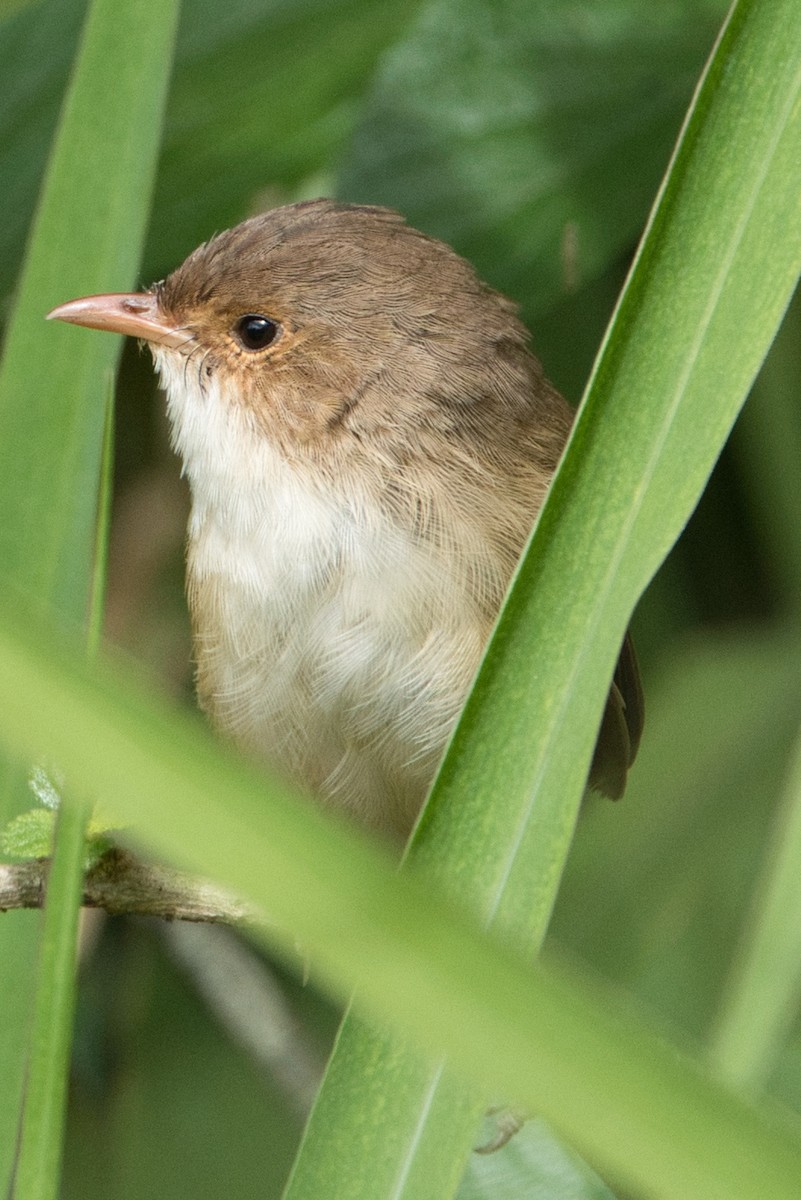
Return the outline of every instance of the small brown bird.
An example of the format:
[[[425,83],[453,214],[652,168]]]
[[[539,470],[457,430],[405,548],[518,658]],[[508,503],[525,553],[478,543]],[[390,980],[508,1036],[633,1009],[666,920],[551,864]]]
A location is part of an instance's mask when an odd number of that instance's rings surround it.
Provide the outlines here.
[[[138,337],[149,344],[166,396],[173,438],[191,488],[187,575],[200,701],[215,726],[247,751],[272,761],[323,799],[376,829],[407,835],[415,819],[479,662],[515,565],[542,501],[571,427],[572,412],[544,375],[512,303],[480,281],[470,265],[444,244],[409,227],[395,211],[318,200],[280,208],[249,220],[200,246],[172,275],[145,293],[92,296],[59,306],[49,317]],[[614,798],[621,795],[642,727],[642,700],[634,657],[627,638],[606,707],[589,783]]]

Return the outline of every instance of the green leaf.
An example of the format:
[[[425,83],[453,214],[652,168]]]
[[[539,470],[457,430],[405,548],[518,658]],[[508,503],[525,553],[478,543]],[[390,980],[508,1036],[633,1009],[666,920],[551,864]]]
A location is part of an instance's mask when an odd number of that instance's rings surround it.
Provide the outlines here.
[[[255,204],[262,208],[289,198],[304,180],[332,163],[355,119],[356,106],[380,52],[404,29],[418,4],[397,4],[389,0],[301,0],[289,6],[277,0],[231,0],[223,6],[203,0],[185,0],[176,51],[176,71],[167,114],[164,150],[158,177],[152,227],[142,269],[145,281],[173,267],[183,256],[217,230],[244,218]],[[0,233],[0,294],[6,294],[12,286],[64,83],[75,46],[85,0],[44,0],[5,24],[0,34],[0,176],[6,182],[4,220]],[[105,290],[121,287],[122,272],[103,279]]]
[[[56,813],[46,808],[36,808],[17,815],[0,833],[0,853],[12,859],[42,858],[49,857],[52,852]]]
[[[88,600],[95,540],[97,493],[106,394],[122,344],[117,339],[98,336],[77,340],[65,326],[43,324],[44,314],[61,300],[107,288],[111,279],[121,288],[134,280],[149,203],[164,90],[158,79],[159,56],[155,51],[143,62],[126,53],[119,64],[114,53],[131,34],[118,15],[106,27],[107,44],[99,48],[86,87],[77,79],[71,90],[50,164],[0,367],[0,420],[4,431],[0,450],[0,496],[4,517],[0,533],[0,550],[6,578],[23,587],[38,605],[51,605],[72,620],[83,618]],[[131,31],[139,28],[139,17],[130,15]]]
[[[640,232],[705,57],[726,7],[717,0],[690,0],[646,6],[634,0],[556,5],[538,0],[436,0],[425,7],[409,33],[385,56],[339,178],[339,193],[347,199],[387,204],[404,212],[414,224],[458,247],[489,281],[522,302],[529,320],[599,273],[632,245]]]
[[[0,21],[5,19],[22,9],[29,6],[35,0],[0,0]]]
[[[713,1036],[710,1057],[720,1076],[738,1086],[754,1088],[765,1084],[801,999],[801,800],[801,746],[796,744],[784,790],[783,802],[776,819],[748,927],[733,968]]]
[[[801,375],[801,294],[796,294],[737,426],[732,442],[738,468],[745,480],[752,521],[764,539],[771,570],[780,588],[780,603],[786,608],[796,612],[801,601],[801,538],[797,535],[801,524],[801,494],[796,482],[797,465],[801,459],[801,431],[797,422],[798,380]]]
[[[648,680],[648,729],[623,805],[588,804],[579,824],[550,931],[558,943],[626,993],[633,993],[646,1009],[700,1044],[707,1039],[721,1003],[721,989],[736,949],[790,757],[801,708],[801,677],[797,668],[801,645],[798,628],[784,624],[777,628],[696,633],[671,648],[669,658]]]
[[[15,1200],[55,1200],[59,1193],[59,1178],[73,1018],[78,915],[85,850],[86,803],[64,803],[58,812],[54,855],[48,879],[39,970],[33,1013],[27,1074],[13,1191]]]
[[[682,529],[692,511],[780,321],[801,267],[801,226],[798,221],[801,57],[801,13],[790,1],[736,7],[711,63],[598,363],[571,441],[418,829],[411,857],[438,877],[487,926],[529,955],[535,954],[547,926],[571,837],[608,685],[633,606]],[[444,1076],[440,1060],[423,1070],[411,1050],[388,1038],[381,1059],[372,1063],[371,1081],[383,1078],[398,1180],[413,1175],[416,1146],[440,1142],[442,1179],[450,1161],[462,1160],[471,1142],[471,1109],[448,1122],[446,1102],[436,1108],[436,1090]],[[296,1166],[290,1200],[308,1200],[324,1180],[316,1164],[326,1161],[330,1189],[338,1172],[351,1182],[360,1173],[341,1148],[354,1143],[360,1112],[353,1098],[363,1050],[355,1032],[340,1040],[310,1126],[319,1140],[307,1139]]]
[[[111,0],[94,0],[89,11],[49,163],[0,366],[0,503],[4,516],[0,536],[4,576],[38,611],[55,613],[64,624],[81,625],[92,593],[100,605],[102,578],[97,574],[98,482],[110,380],[120,348],[115,339],[87,338],[80,345],[63,329],[44,326],[44,314],[61,299],[102,289],[112,277],[122,286],[132,281],[143,241],[177,15],[177,5],[152,1],[122,10]],[[0,1122],[0,1180],[9,1180],[17,1135],[16,1099],[24,1072],[31,1008],[33,1025],[14,1186],[18,1198],[56,1196],[74,999],[74,969],[81,876],[87,855],[84,806],[69,802],[61,806],[42,934],[39,982],[33,1006],[29,994],[35,944],[31,922],[5,921],[0,932],[4,980],[8,990],[0,1049],[7,1099]],[[0,798],[7,816],[14,810],[15,791],[10,786]],[[68,25],[55,21],[55,37],[67,35]]]
[[[427,1058],[419,1050],[357,1009],[349,1012],[341,1028],[285,1194],[285,1200],[327,1194],[335,1187],[350,1197],[453,1196],[473,1145],[481,1144],[479,1127],[489,1093],[466,1086],[463,1078],[446,1069],[443,1057]]]
[[[355,988],[362,1010],[402,1030],[431,1055],[446,1053],[478,1090],[506,1096],[527,1110],[539,1112],[602,1169],[670,1200],[794,1200],[801,1166],[801,1142],[783,1126],[776,1112],[763,1114],[710,1080],[704,1071],[615,1006],[592,985],[555,966],[537,972],[454,912],[431,878],[414,869],[402,875],[366,836],[293,796],[283,784],[265,776],[218,745],[199,723],[156,702],[100,662],[91,670],[40,630],[24,635],[10,617],[0,630],[0,738],[20,755],[41,751],[62,765],[71,787],[85,795],[114,795],[117,809],[134,820],[151,845],[187,867],[209,874],[252,899],[270,918],[261,936],[294,960],[299,944],[313,966],[313,976],[341,998]]]

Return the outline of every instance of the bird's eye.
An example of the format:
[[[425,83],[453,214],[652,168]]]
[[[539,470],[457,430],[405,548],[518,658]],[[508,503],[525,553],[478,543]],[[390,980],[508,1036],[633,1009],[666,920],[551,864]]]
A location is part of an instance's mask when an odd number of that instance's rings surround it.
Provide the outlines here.
[[[234,335],[245,349],[253,351],[261,350],[269,346],[277,337],[280,331],[280,325],[270,318],[257,314],[246,314],[238,319],[234,327]]]

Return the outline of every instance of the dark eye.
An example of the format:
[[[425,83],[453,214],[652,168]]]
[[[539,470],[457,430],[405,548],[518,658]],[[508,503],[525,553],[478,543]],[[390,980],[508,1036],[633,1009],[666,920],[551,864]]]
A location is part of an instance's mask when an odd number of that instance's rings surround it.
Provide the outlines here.
[[[237,339],[245,349],[254,351],[263,349],[270,345],[278,336],[280,329],[278,323],[267,317],[257,314],[246,314],[238,319],[234,327],[234,333]]]

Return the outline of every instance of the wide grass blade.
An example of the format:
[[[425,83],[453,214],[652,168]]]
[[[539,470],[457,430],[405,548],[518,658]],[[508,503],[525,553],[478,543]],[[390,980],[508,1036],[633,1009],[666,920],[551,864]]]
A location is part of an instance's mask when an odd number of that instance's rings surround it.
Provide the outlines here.
[[[397,875],[390,860],[363,834],[293,797],[289,790],[218,746],[199,722],[158,702],[100,662],[91,670],[40,631],[26,633],[9,617],[0,630],[0,708],[5,714],[0,736],[19,756],[43,751],[64,770],[73,790],[104,798],[155,847],[187,866],[214,876],[252,899],[269,917],[261,936],[297,962],[298,946],[311,964],[314,977],[341,998],[355,989],[362,1010],[402,1031],[429,1054],[445,1053],[479,1091],[502,1095],[543,1116],[596,1164],[649,1194],[677,1200],[794,1200],[801,1171],[801,1140],[776,1117],[748,1106],[707,1077],[703,1070],[613,1006],[611,1000],[563,970],[531,971],[524,961],[470,925],[416,869]]]

